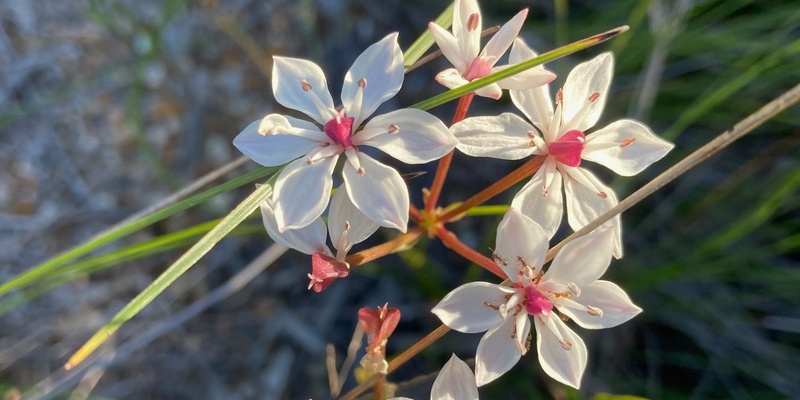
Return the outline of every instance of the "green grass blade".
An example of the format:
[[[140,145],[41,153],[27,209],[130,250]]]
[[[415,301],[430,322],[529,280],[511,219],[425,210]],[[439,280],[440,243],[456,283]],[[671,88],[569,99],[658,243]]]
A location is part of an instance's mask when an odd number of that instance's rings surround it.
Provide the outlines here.
[[[262,168],[190,197],[184,200],[130,223],[111,229],[96,236],[84,243],[72,249],[62,253],[32,268],[0,285],[0,296],[33,283],[50,275],[56,270],[66,264],[105,245],[196,205],[204,202],[218,195],[273,173],[280,167],[271,167],[269,168]]]
[[[259,187],[235,208],[218,224],[176,261],[153,282],[114,316],[112,320],[95,333],[69,360],[65,366],[67,370],[80,363],[102,344],[126,322],[132,318],[200,259],[237,226],[241,223],[272,194],[272,184],[266,184]]]
[[[406,51],[404,55],[404,68],[407,69],[420,59],[427,50],[434,44],[434,39],[427,29],[420,36]],[[434,22],[438,25],[446,29],[450,27],[452,23],[453,15],[454,3],[451,3],[449,7],[442,12]]]
[[[472,208],[465,212],[465,216],[495,216],[502,215],[506,213],[510,207],[509,205],[490,205],[486,206],[477,206]]]
[[[537,57],[519,63],[505,69],[486,76],[459,87],[440,94],[415,104],[410,107],[426,110],[459,98],[478,89],[520,73],[526,70],[545,63],[554,61],[563,57],[588,48],[608,40],[628,30],[628,26],[622,26],[603,33],[592,36],[561,47],[542,54]]]

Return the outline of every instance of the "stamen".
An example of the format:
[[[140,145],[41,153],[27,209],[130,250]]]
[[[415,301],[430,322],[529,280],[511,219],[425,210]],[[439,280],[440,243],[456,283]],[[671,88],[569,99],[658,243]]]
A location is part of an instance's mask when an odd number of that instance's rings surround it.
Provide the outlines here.
[[[581,292],[581,290],[579,286],[572,282],[571,282],[567,285],[572,294],[573,294],[578,297],[580,296]]]
[[[303,91],[307,92],[313,89],[312,85],[307,81],[307,80],[303,79],[301,81],[301,86]]]
[[[496,311],[499,311],[499,306],[488,302],[484,302],[484,306],[488,308],[490,308]]]
[[[568,351],[572,349],[573,346],[572,343],[566,341],[562,339],[559,339],[559,343],[563,349]]]
[[[607,193],[600,191],[602,192],[598,192],[598,196],[602,198],[602,199],[606,199],[607,197]]]
[[[357,83],[358,86],[363,89],[364,88],[367,86],[367,82],[366,78],[362,77],[362,79],[361,77]]]
[[[600,97],[600,93],[599,92],[595,92],[591,94],[588,99],[589,102],[595,102]]]
[[[557,92],[555,99],[555,101],[558,105],[559,104],[563,102],[563,90],[561,89],[560,88]]]
[[[468,31],[473,31],[477,29],[479,21],[480,15],[479,13],[472,13],[468,18],[466,26]]]
[[[622,141],[619,146],[622,148],[624,148],[628,146],[634,142],[635,140],[635,138],[631,137],[632,138],[627,138]]]
[[[549,192],[547,187],[543,187],[542,192],[542,197],[546,197],[547,196]]]
[[[496,263],[501,264],[504,266],[507,266],[507,262],[503,259],[498,254],[494,253],[492,254],[492,258]]]
[[[399,127],[395,124],[391,124],[388,129],[388,133],[391,134],[397,134],[399,131]]]
[[[593,316],[602,317],[603,315],[603,311],[600,309],[599,308],[587,305],[587,310],[588,314]]]
[[[365,169],[362,167],[360,167],[357,171],[358,175],[363,176],[365,175]]]

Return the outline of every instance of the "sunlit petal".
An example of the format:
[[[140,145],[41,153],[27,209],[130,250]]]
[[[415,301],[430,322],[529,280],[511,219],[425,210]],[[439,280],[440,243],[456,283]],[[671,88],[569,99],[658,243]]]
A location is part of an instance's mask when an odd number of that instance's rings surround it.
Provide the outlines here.
[[[561,174],[556,172],[552,176],[549,186],[546,186],[546,176],[547,172],[546,168],[540,168],[527,184],[516,194],[512,201],[511,206],[532,219],[540,225],[548,238],[552,238],[555,234],[559,227],[563,218],[563,206],[562,179]]]
[[[341,98],[345,109],[349,109],[359,89],[359,80],[364,79],[364,83],[362,103],[359,115],[348,115],[355,118],[353,128],[357,127],[378,108],[378,106],[396,94],[402,85],[404,77],[403,60],[402,52],[397,42],[398,33],[393,33],[367,48],[355,61],[346,75],[342,89]]]
[[[600,311],[599,315],[595,312],[591,313],[584,310],[566,307],[559,307],[560,311],[568,316],[583,328],[594,329],[610,328],[624,323],[640,313],[642,309],[635,305],[624,291],[614,283],[602,280],[598,280],[588,285],[581,286],[580,294],[572,297],[572,300],[584,306],[589,306]]]
[[[359,137],[364,131],[354,137],[354,144],[373,146],[399,160],[409,164],[415,164],[426,163],[440,158],[453,150],[458,141],[451,132],[439,119],[428,113],[417,109],[402,109],[375,117],[366,125],[365,130],[382,130],[386,133],[376,135],[365,141],[361,141]]]
[[[639,173],[645,168],[663,157],[672,149],[674,145],[658,137],[644,125],[637,121],[625,119],[617,121],[591,134],[586,136],[586,145],[582,154],[583,159],[599,163],[607,167],[620,175],[631,176]]]
[[[530,323],[527,316],[522,316],[525,320],[522,333],[517,331],[517,318],[510,313],[502,324],[488,331],[480,341],[476,353],[476,359],[475,374],[477,386],[482,386],[493,381],[511,369],[519,360],[522,355],[519,351],[517,341],[520,340],[524,343],[530,331]]]
[[[363,169],[361,173],[353,167],[352,163],[346,163],[343,169],[344,181],[352,203],[370,219],[382,226],[397,229],[406,233],[408,220],[409,196],[405,183],[397,171],[375,160],[362,152],[357,154]]]
[[[304,227],[310,224],[323,213],[329,201],[332,187],[332,173],[338,157],[328,157],[309,165],[305,158],[300,158],[287,165],[277,178],[273,196],[273,202],[278,229],[282,232],[288,229],[295,229]]]
[[[468,365],[463,361],[453,354],[438,374],[432,386],[431,395],[431,400],[478,400],[478,390],[475,381],[474,375]]]
[[[573,240],[566,244],[556,256],[541,282],[556,282],[565,284],[572,283],[582,287],[595,281],[604,274],[610,263],[614,245],[614,236],[613,228],[602,228],[591,233]]]
[[[334,105],[327,86],[325,75],[319,66],[310,61],[301,59],[275,56],[272,74],[272,84],[274,97],[281,105],[304,113],[322,125],[333,117],[329,110],[333,109]],[[314,101],[315,96],[319,103]]]
[[[328,222],[328,229],[330,233],[331,241],[338,250],[346,253],[352,246],[365,240],[375,232],[380,226],[363,214],[351,201],[345,185],[341,185],[336,191],[331,201]],[[347,230],[346,240],[342,241],[342,235]]]
[[[518,272],[523,263],[537,271],[542,265],[549,245],[547,235],[538,224],[512,207],[506,213],[498,226],[495,253],[501,259],[496,261],[511,280],[516,282],[518,278]]]
[[[595,125],[600,117],[605,104],[613,73],[614,63],[612,53],[606,52],[589,61],[580,64],[573,69],[567,78],[563,88],[564,100],[563,116],[564,126],[569,125],[563,131],[574,129],[585,131]],[[590,102],[589,98],[597,92],[598,96],[596,100]]]
[[[489,157],[510,160],[520,159],[532,155],[536,148],[532,146],[532,140],[529,135],[535,134],[533,127],[523,119],[511,113],[504,113],[497,116],[485,116],[468,118],[455,124],[450,128],[460,143],[456,147],[462,152],[468,155],[478,157]]]
[[[454,330],[464,333],[473,333],[482,332],[500,325],[503,321],[497,310],[485,304],[492,304],[497,305],[506,303],[505,297],[516,292],[513,289],[486,282],[470,282],[455,289],[446,295],[431,311],[446,325]]]
[[[578,389],[587,363],[587,349],[582,339],[570,329],[555,315],[544,318],[549,318],[559,333],[555,333],[538,317],[534,318],[536,329],[536,339],[539,362],[546,373],[555,380]],[[569,350],[565,349],[565,345],[569,347]]]

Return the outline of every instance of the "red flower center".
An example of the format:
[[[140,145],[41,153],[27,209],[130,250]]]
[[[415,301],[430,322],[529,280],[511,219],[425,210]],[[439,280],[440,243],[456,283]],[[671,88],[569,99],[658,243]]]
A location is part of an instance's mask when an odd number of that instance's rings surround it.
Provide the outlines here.
[[[581,161],[581,154],[585,146],[585,135],[580,130],[572,130],[567,132],[555,141],[547,144],[549,155],[553,156],[559,162],[568,166],[575,167],[579,166]]]
[[[355,118],[338,116],[324,124],[324,132],[334,143],[341,146],[345,149],[352,147],[352,125]]]
[[[547,315],[551,312],[553,306],[552,302],[532,285],[525,287],[525,308],[529,314],[534,315],[542,314]]]
[[[476,57],[472,62],[469,68],[466,72],[463,77],[468,81],[472,81],[479,78],[486,76],[491,72],[487,62],[483,60],[479,57]]]

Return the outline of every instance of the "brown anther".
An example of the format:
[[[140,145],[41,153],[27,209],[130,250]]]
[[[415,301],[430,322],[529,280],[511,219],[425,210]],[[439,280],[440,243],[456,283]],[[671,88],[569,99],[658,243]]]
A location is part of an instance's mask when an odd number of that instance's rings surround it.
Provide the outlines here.
[[[496,311],[499,311],[499,306],[492,304],[488,302],[484,302],[484,306],[488,308],[490,308]]]
[[[588,314],[593,316],[602,317],[603,315],[603,311],[600,309],[596,307],[590,306],[587,305],[587,310]]]
[[[323,147],[327,147],[331,145],[331,143],[327,142],[323,142],[321,146]]]
[[[560,344],[563,349],[568,351],[572,349],[573,346],[572,343],[559,339],[559,342]]]
[[[345,231],[349,231],[351,227],[351,226],[350,222],[346,220],[345,223]]]
[[[387,130],[389,134],[397,134],[399,131],[399,126],[398,126],[395,124],[391,124]]]
[[[478,13],[472,13],[468,18],[466,26],[468,31],[473,31],[477,29],[479,24],[480,14]]]
[[[304,79],[302,79],[301,82],[301,86],[303,91],[309,91],[313,88],[311,84],[307,81]]]
[[[535,132],[533,131],[528,131],[527,133],[527,137],[531,139],[535,138],[536,136]]]
[[[561,89],[560,88],[557,92],[555,100],[557,104],[563,102],[563,90]]]
[[[570,319],[567,315],[563,314],[562,314],[558,317],[565,323],[569,321]]]
[[[367,86],[367,82],[366,78],[363,77],[359,79],[357,83],[358,86],[363,89],[364,88]]]
[[[519,264],[520,263],[522,267],[529,267],[525,260],[521,257],[523,256],[517,256],[517,260]]]
[[[608,193],[602,192],[598,192],[598,196],[604,199],[606,199],[608,195],[606,194]]]
[[[591,94],[588,99],[589,102],[594,102],[599,99],[600,95],[600,93],[599,92],[595,92]]]
[[[525,347],[526,351],[529,351],[531,347],[532,339],[532,334],[528,334],[527,339],[526,337]]]
[[[492,256],[492,258],[496,263],[501,264],[504,266],[508,265],[507,264],[507,262],[498,255],[499,254],[493,253]]]
[[[363,176],[365,175],[365,169],[363,167],[359,167],[357,171],[358,175]]]
[[[549,192],[547,188],[545,186],[542,190],[542,197],[546,197],[547,196]]]
[[[620,148],[624,148],[635,142],[635,138],[631,137],[632,138],[627,138],[623,140],[620,144]]]

